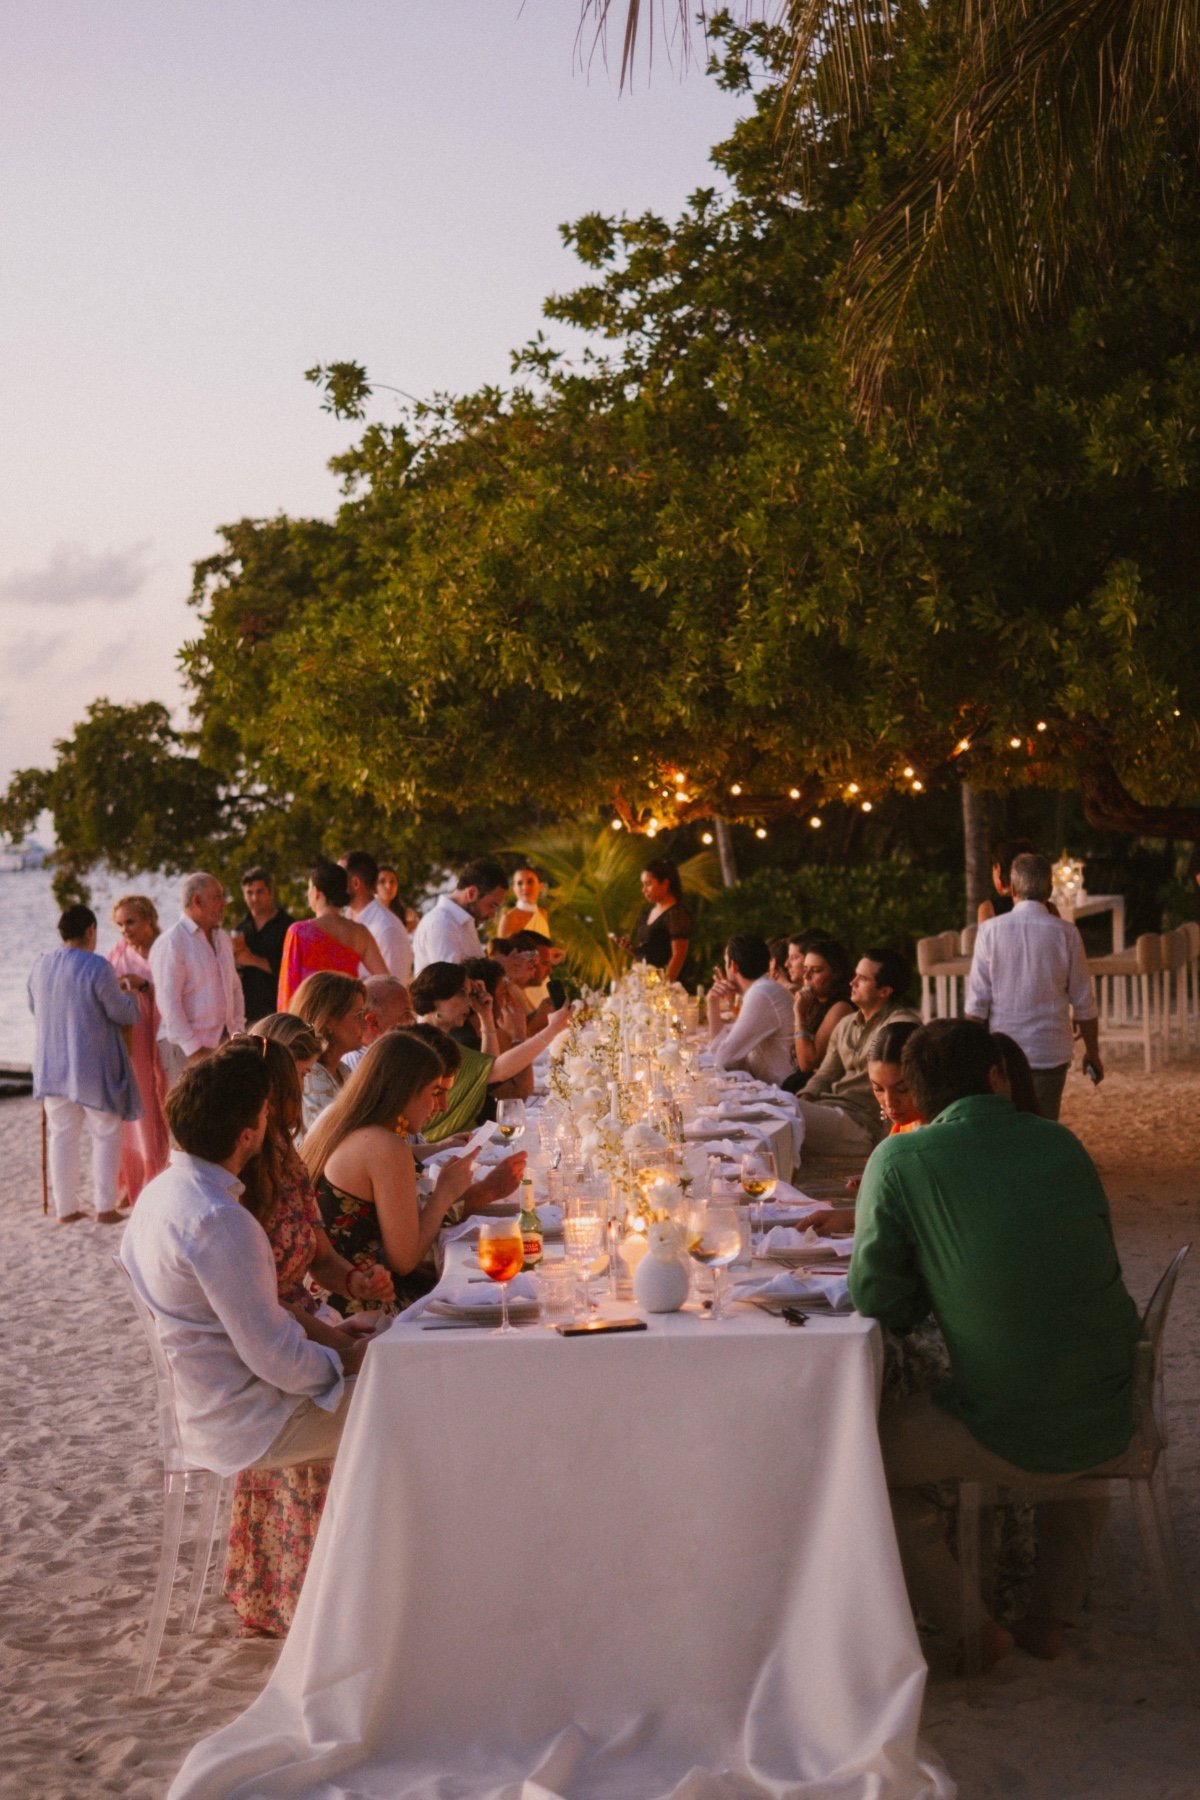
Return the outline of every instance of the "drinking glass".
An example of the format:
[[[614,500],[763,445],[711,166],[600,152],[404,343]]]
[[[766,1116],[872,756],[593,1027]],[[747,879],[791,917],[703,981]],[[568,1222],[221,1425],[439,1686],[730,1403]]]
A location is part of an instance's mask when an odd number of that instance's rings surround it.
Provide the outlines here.
[[[575,1192],[565,1200],[563,1228],[565,1256],[576,1269],[578,1283],[590,1311],[589,1273],[604,1249],[607,1224],[607,1200],[598,1194]]]
[[[737,1206],[710,1203],[693,1208],[689,1222],[688,1253],[697,1264],[713,1271],[714,1296],[711,1316],[714,1321],[727,1317],[723,1302],[721,1272],[737,1259],[742,1245],[741,1231]]]
[[[743,1154],[740,1163],[740,1183],[742,1191],[750,1201],[760,1235],[765,1228],[764,1203],[776,1193],[778,1177],[775,1155],[769,1147],[759,1147]]]
[[[481,1217],[478,1253],[479,1266],[491,1280],[500,1284],[502,1323],[492,1335],[516,1335],[515,1328],[509,1323],[508,1306],[508,1284],[521,1269],[524,1259],[524,1247],[518,1214],[500,1218]]]
[[[496,1121],[499,1133],[506,1146],[510,1146],[525,1132],[525,1102],[521,1099],[499,1099],[496,1108]]]

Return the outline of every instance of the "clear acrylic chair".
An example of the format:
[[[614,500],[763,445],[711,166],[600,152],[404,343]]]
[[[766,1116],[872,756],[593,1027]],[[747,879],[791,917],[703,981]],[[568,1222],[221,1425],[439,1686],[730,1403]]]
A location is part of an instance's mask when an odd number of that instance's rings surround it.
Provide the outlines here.
[[[1019,1487],[996,1487],[964,1480],[958,1484],[958,1554],[963,1604],[963,1670],[968,1674],[977,1673],[982,1665],[980,1639],[971,1602],[981,1591],[981,1542],[991,1542],[990,1517],[993,1507],[1006,1501],[1031,1502],[1056,1498],[1107,1499],[1125,1489],[1130,1493],[1145,1555],[1156,1590],[1161,1624],[1187,1658],[1200,1661],[1200,1622],[1189,1598],[1178,1558],[1170,1510],[1166,1460],[1167,1438],[1162,1361],[1162,1340],[1178,1275],[1191,1247],[1189,1243],[1176,1252],[1146,1306],[1134,1359],[1134,1432],[1126,1452],[1095,1472],[1084,1471],[1069,1482],[1039,1483],[1035,1475]]]
[[[195,1628],[216,1546],[226,1533],[233,1480],[188,1463],[181,1450],[171,1369],[161,1346],[153,1314],[140,1299],[124,1266],[116,1255],[112,1260],[149,1345],[155,1379],[157,1414],[163,1471],[163,1522],[159,1566],[142,1657],[134,1687],[135,1696],[146,1695],[152,1684],[169,1613],[180,1559],[188,1496],[199,1498],[183,1627],[189,1635]]]

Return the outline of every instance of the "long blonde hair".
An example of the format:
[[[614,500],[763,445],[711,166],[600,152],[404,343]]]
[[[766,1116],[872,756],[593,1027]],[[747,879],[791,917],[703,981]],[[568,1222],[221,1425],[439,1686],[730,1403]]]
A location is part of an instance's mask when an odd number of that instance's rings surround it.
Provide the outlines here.
[[[311,1026],[298,1016],[285,1012],[274,1012],[261,1018],[248,1028],[248,1034],[278,1043],[288,1049],[296,1062],[319,1057],[323,1043]]]
[[[365,999],[365,988],[362,981],[337,971],[321,970],[308,976],[300,984],[289,1001],[288,1011],[303,1020],[322,1041],[323,1048],[328,1048],[330,1026],[346,1016],[357,998]]]
[[[339,1094],[321,1114],[305,1138],[301,1155],[314,1181],[319,1176],[333,1152],[354,1132],[375,1125],[395,1130],[414,1095],[442,1075],[442,1061],[430,1045],[404,1031],[390,1031],[369,1048]]]

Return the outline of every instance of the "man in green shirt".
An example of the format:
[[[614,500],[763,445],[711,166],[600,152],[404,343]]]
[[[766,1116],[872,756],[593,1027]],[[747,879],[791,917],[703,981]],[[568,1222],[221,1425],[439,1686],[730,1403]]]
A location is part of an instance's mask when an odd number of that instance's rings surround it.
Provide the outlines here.
[[[930,1125],[881,1144],[867,1164],[859,1197],[849,1291],[859,1311],[902,1333],[933,1313],[947,1342],[952,1376],[940,1390],[887,1404],[881,1413],[880,1435],[907,1579],[920,1610],[936,1626],[957,1637],[960,1618],[958,1573],[921,1486],[957,1477],[1019,1487],[1024,1474],[1068,1479],[1122,1454],[1132,1433],[1132,1355],[1140,1320],[1122,1281],[1105,1194],[1091,1159],[1071,1132],[1045,1119],[1017,1111],[1006,1094],[993,1039],[978,1022],[945,1020],[923,1027],[903,1049],[903,1070],[918,1113]],[[1011,1634],[978,1612],[986,1660],[993,1662],[1017,1641],[1038,1655],[1055,1656],[1081,1604],[1104,1505],[1066,1498],[1038,1505],[1038,1559],[1029,1617]]]

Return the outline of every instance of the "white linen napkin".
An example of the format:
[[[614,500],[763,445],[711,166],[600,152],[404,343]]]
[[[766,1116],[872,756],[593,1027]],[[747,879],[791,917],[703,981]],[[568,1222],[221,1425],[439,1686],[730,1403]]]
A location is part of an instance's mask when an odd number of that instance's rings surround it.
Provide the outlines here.
[[[718,1106],[718,1116],[723,1119],[757,1120],[768,1119],[778,1123],[793,1123],[796,1117],[795,1108],[789,1110],[765,1098],[746,1101],[731,1099],[722,1099]]]
[[[853,1311],[845,1270],[832,1269],[828,1272],[784,1270],[770,1277],[751,1276],[737,1281],[733,1295],[734,1299],[758,1296],[776,1300],[825,1305],[835,1312],[845,1313]]]
[[[480,1227],[480,1219],[478,1215],[473,1215],[466,1220],[443,1231],[440,1237],[443,1243],[448,1244],[477,1235]],[[536,1207],[544,1232],[561,1233],[563,1221],[562,1207],[556,1203],[544,1202]]]
[[[499,1318],[501,1307],[501,1296],[498,1284],[483,1279],[459,1277],[440,1286],[425,1299],[422,1312],[434,1317],[467,1316],[494,1313]],[[533,1316],[537,1310],[536,1291],[531,1276],[519,1273],[508,1285],[510,1311],[516,1316]]]
[[[820,1236],[810,1226],[802,1229],[778,1223],[763,1235],[760,1245],[760,1253],[813,1251],[820,1255],[848,1259],[853,1249],[853,1236],[836,1237]]]

